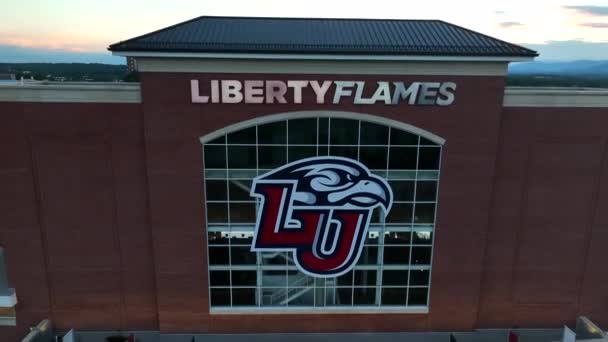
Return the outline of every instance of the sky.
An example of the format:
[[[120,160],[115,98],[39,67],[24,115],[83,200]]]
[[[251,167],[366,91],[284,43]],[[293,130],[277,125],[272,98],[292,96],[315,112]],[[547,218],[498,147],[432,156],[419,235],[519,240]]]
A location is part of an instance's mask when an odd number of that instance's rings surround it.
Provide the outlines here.
[[[228,0],[106,0],[102,1],[64,0],[2,0],[2,10],[0,14],[0,62],[27,62],[45,58],[53,61],[60,59],[91,61],[98,59],[111,63],[122,63],[125,59],[111,56],[106,47],[113,43],[146,33],[202,15],[307,17],[425,19],[442,19],[507,41],[536,49],[541,53],[541,60],[608,59],[608,0],[450,0],[419,1],[403,0]]]

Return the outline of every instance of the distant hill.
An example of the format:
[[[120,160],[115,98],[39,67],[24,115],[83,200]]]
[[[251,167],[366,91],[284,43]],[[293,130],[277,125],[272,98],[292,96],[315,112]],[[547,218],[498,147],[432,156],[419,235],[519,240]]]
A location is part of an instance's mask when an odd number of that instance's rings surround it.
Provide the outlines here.
[[[593,76],[598,76],[603,75],[608,76],[608,60],[578,60],[574,61],[558,61],[554,62],[546,61],[539,61],[516,63],[512,63],[509,67],[509,74],[525,74],[548,75]]]
[[[539,61],[516,63],[510,64],[507,84],[511,86],[547,86],[608,88],[608,60],[577,60],[575,61]]]
[[[127,73],[127,69],[126,65],[117,65],[93,63],[0,63],[0,73],[16,73],[18,81],[21,77],[28,78],[33,77],[37,80],[42,80],[47,79],[51,80],[62,79],[66,81],[98,81],[111,82],[125,79]]]
[[[76,52],[52,49],[47,49],[24,47],[0,44],[0,62],[5,63],[92,63],[115,64],[126,64],[125,57],[115,56],[108,52]]]

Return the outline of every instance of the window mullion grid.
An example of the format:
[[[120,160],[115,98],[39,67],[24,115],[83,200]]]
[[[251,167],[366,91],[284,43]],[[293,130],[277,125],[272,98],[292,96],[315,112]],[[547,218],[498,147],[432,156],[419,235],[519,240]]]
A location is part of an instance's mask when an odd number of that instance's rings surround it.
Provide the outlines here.
[[[360,161],[360,157],[361,139],[361,120],[358,120],[358,128],[357,153],[357,161]]]
[[[229,181],[230,183],[229,172],[230,169],[229,164],[228,141],[228,137],[226,136],[225,158],[226,160],[226,197],[228,202],[227,204],[227,211],[228,231],[230,232],[232,231],[230,215],[230,204]],[[232,255],[231,246],[231,240],[228,235],[228,254],[229,258],[228,261],[229,281],[230,287],[229,291],[230,297],[230,307],[233,307],[232,302],[233,302],[232,298],[233,288],[232,283],[233,285],[232,278],[232,260],[231,253]]]
[[[420,151],[420,145],[421,139],[418,135],[418,143],[416,157],[416,164],[414,182],[413,201],[414,201],[412,209],[411,226],[414,227],[415,219],[415,214],[417,202],[416,203],[417,197],[417,187],[418,175]],[[409,256],[408,260],[409,266],[407,279],[406,302],[406,306],[410,305],[409,304],[409,297],[410,285],[411,269],[412,261],[413,247],[414,229],[412,229],[410,233],[410,241]]]
[[[429,277],[427,287],[427,303],[426,301],[427,308],[430,304],[430,293],[432,278],[433,261],[434,249],[434,243],[436,236],[436,230],[437,214],[439,199],[438,200],[439,188],[439,181],[441,178],[441,169],[442,159],[443,155],[442,146],[439,147],[440,152],[439,156],[438,171],[436,183],[435,204],[435,209],[433,222],[432,229],[431,254],[431,259],[429,265]]]
[[[209,249],[209,222],[208,218],[209,214],[208,212],[207,197],[206,174],[205,176],[206,166],[204,165],[205,149],[205,145],[203,145],[203,182],[204,186],[205,214],[205,237],[207,253],[207,265],[208,271],[207,269],[208,277],[208,290],[209,308],[213,307],[212,306],[211,285],[211,274],[209,256],[210,256]]]
[[[261,270],[262,256],[261,252],[256,252],[256,294],[257,306],[260,307],[262,306],[262,280],[263,274]],[[256,137],[255,141],[256,151],[256,168],[255,177],[259,176],[259,144],[258,127],[256,124]],[[259,204],[257,198],[256,201],[255,209],[256,217],[257,222],[257,216],[258,208]],[[254,231],[255,233],[255,226]],[[253,180],[252,183],[253,186]]]
[[[384,238],[386,230],[386,212],[381,212],[380,216],[381,226],[380,233],[378,238],[377,269],[378,269],[376,277],[377,278],[376,291],[376,305],[381,306],[381,298],[382,290],[383,274],[382,276],[384,265],[383,259],[384,253]],[[385,178],[388,183],[388,176],[390,168],[390,158],[391,136],[391,129],[393,128],[389,127],[387,147],[387,157]]]
[[[289,292],[289,256],[290,252],[285,252],[285,262],[286,266],[285,275],[285,306],[289,307],[289,300],[288,302]],[[286,148],[286,163],[290,163],[289,156],[289,124],[290,120],[286,120],[286,142],[285,140]],[[272,303],[273,305],[274,307],[274,303]]]

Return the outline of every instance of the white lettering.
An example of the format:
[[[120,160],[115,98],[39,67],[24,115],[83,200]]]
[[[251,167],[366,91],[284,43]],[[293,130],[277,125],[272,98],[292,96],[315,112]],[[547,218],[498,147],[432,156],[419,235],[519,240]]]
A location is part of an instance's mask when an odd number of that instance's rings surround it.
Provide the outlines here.
[[[404,82],[393,82],[395,89],[392,100],[392,104],[395,105],[399,103],[401,99],[405,100],[409,98],[408,104],[415,104],[416,99],[418,94],[419,86],[420,86],[419,82],[414,82],[408,87],[405,86]]]
[[[241,91],[242,87],[241,82],[237,80],[224,80],[221,82],[222,96],[222,103],[240,103],[243,99],[243,95]]]
[[[452,104],[455,98],[454,92],[456,89],[456,84],[453,82],[445,82],[440,86],[439,91],[440,96],[437,99],[436,103],[440,106],[447,106]]]
[[[244,85],[245,103],[263,103],[264,101],[263,91],[264,81],[260,80],[245,80]]]
[[[424,105],[435,105],[435,99],[437,96],[437,91],[441,83],[435,82],[425,82],[427,83],[422,83],[420,92],[420,96],[417,104]]]
[[[383,101],[386,104],[391,104],[391,98],[389,84],[388,82],[377,82],[378,86],[378,87],[375,92],[371,99],[372,103],[375,103],[379,101]]]
[[[289,88],[293,88],[294,102],[296,104],[301,104],[302,102],[302,89],[306,87],[308,87],[307,86],[309,82],[307,81],[288,81],[287,85]]]
[[[286,103],[285,95],[287,91],[287,85],[282,81],[276,81],[270,80],[272,81],[266,81],[266,103],[272,104],[276,99],[280,103]]]
[[[325,96],[330,87],[332,83],[331,81],[324,81],[320,86],[318,81],[310,81],[310,85],[316,95],[316,100],[317,104],[324,104],[325,102]]]
[[[201,96],[200,94],[199,85],[199,81],[197,80],[191,80],[191,99],[192,103],[208,103],[209,99],[209,96]]]
[[[354,87],[356,82],[352,81],[333,81],[336,85],[336,89],[334,94],[333,103],[334,104],[339,104],[340,100],[341,97],[346,96],[352,96],[352,90],[348,89],[344,89],[348,87]]]

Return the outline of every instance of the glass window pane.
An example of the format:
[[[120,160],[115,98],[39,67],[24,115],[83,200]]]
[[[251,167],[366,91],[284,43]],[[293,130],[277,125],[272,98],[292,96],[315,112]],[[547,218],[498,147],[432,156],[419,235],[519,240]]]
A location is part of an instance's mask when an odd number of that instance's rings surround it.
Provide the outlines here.
[[[280,265],[282,266],[287,264],[287,253],[283,252],[261,252],[262,264],[265,265]]]
[[[210,293],[211,298],[210,298],[212,307],[213,306],[230,306],[230,289],[225,288],[225,289],[220,288],[220,289],[211,288]]]
[[[289,120],[288,125],[288,140],[290,145],[294,144],[317,145],[317,121],[316,117],[311,119],[301,119]]]
[[[256,253],[251,251],[249,247],[231,247],[230,250],[231,256],[230,254],[232,265],[256,265]]]
[[[353,296],[353,305],[374,305],[376,297],[376,288],[372,287],[364,287],[362,288],[355,288]]]
[[[416,188],[416,201],[435,201],[436,199],[437,181],[418,181]]]
[[[357,145],[358,141],[359,131],[359,121],[355,120],[345,119],[336,119],[332,118],[330,121],[330,145]]]
[[[414,223],[434,223],[435,207],[435,203],[417,203],[415,207],[415,212]]]
[[[286,140],[287,126],[286,121],[281,121],[279,122],[270,123],[258,126],[258,144],[285,144]]]
[[[377,246],[364,246],[357,264],[364,265],[373,265],[377,264],[378,248]]]
[[[327,118],[319,118],[318,120],[319,144],[321,145],[325,145],[329,144],[329,135],[328,131],[329,125],[329,119]]]
[[[286,146],[258,146],[259,168],[262,169],[273,169],[280,166],[284,165],[286,162],[287,154],[287,150]]]
[[[318,287],[314,289],[315,293],[314,295],[315,297],[315,303],[314,305],[318,307],[321,306],[325,306],[325,288],[321,287],[321,288]]]
[[[289,299],[288,306],[313,306],[314,294],[313,288],[299,288],[301,287],[293,288],[290,287],[288,290],[290,301]]]
[[[404,306],[406,303],[407,288],[384,288],[383,286],[381,294],[381,301],[382,305],[397,305]]]
[[[365,242],[366,245],[377,245],[379,241],[379,237],[380,233],[379,229],[381,229],[380,227],[376,228],[374,227],[370,227],[370,231],[368,232],[368,236]]]
[[[417,232],[413,232],[413,244],[416,245],[431,245],[432,243],[432,232],[428,231],[415,231]]]
[[[288,151],[288,161],[291,162],[302,159],[317,156],[317,150],[316,146],[289,146]]]
[[[340,305],[338,306],[344,305],[351,306],[352,304],[352,299],[353,291],[352,287],[347,287],[349,288],[336,288],[335,291],[336,297],[336,301],[335,305]]]
[[[330,146],[330,155],[333,156],[337,156],[344,157],[356,160],[358,152],[357,151],[357,147],[350,147]]]
[[[229,168],[252,169],[257,169],[256,154],[256,146],[228,146],[228,164]]]
[[[254,202],[249,203],[230,203],[230,221],[234,223],[255,223],[256,219],[256,206]]]
[[[256,126],[244,129],[228,134],[227,139],[227,144],[249,144],[256,145]]]
[[[409,245],[411,240],[411,232],[385,232],[384,235],[384,241],[385,245]]]
[[[350,271],[342,275],[337,278],[337,285],[340,286],[352,286],[353,284],[353,271]]]
[[[388,147],[360,147],[360,155],[359,161],[365,165],[370,169],[386,169],[387,167]]]
[[[384,264],[392,264],[407,265],[409,262],[409,247],[401,246],[396,247],[394,246],[384,246]]]
[[[287,287],[287,270],[264,270],[262,274],[262,285],[265,287]]]
[[[210,223],[224,223],[228,222],[228,209],[226,203],[207,203],[207,209],[206,213],[207,217],[207,221]]]
[[[410,273],[410,286],[428,286],[429,284],[429,270],[411,270]]]
[[[262,306],[274,306],[272,307],[280,306],[286,306],[287,304],[286,300],[287,296],[287,292],[286,288],[262,288]]]
[[[430,140],[423,137],[420,137],[420,145],[431,146],[439,146],[438,144],[433,142]]]
[[[256,303],[256,288],[233,288],[232,293],[232,306],[254,306]]]
[[[391,146],[389,154],[389,169],[394,170],[416,170],[417,151],[417,147],[395,147]]]
[[[388,126],[383,125],[369,122],[361,121],[360,144],[363,145],[388,145],[389,130]]]
[[[291,270],[287,272],[288,274],[288,286],[291,287],[303,287],[314,286],[314,278],[304,274],[298,271],[291,271]]]
[[[233,232],[231,233],[230,244],[233,245],[238,245],[251,246],[251,245],[253,238],[253,232]]]
[[[212,265],[229,265],[229,252],[228,247],[216,247],[210,246],[209,249],[209,264]]]
[[[213,146],[205,145],[204,150],[204,167],[208,169],[226,169],[226,146]]]
[[[414,186],[415,182],[411,181],[390,181],[389,183],[393,191],[394,201],[413,201],[414,197]]]
[[[418,168],[420,170],[435,170],[439,169],[440,151],[441,151],[440,147],[421,147],[420,152]]]
[[[229,180],[229,196],[231,201],[250,201],[254,199],[250,196],[250,192],[252,181],[250,180]]]
[[[407,285],[408,270],[383,270],[382,275],[382,285],[399,286],[403,286]]]
[[[390,145],[418,145],[418,136],[416,135],[399,129],[391,128],[390,139]]]
[[[210,271],[210,286],[229,286],[230,284],[230,272],[228,271]]]
[[[223,201],[227,200],[227,182],[224,180],[207,180],[205,190],[206,195],[206,199],[210,201]]]
[[[412,252],[412,264],[417,265],[429,265],[431,261],[431,247],[413,247]]]
[[[235,286],[256,286],[257,275],[257,271],[245,271],[233,270],[232,273],[232,285]]]
[[[409,289],[408,300],[408,306],[415,306],[419,305],[426,306],[427,302],[428,288],[411,288]]]
[[[413,207],[411,203],[394,203],[392,207],[386,220],[387,223],[412,223],[412,213]]]
[[[325,145],[320,145],[319,147],[318,145],[317,155],[320,156],[328,156],[329,154],[329,146]]]
[[[376,284],[376,278],[377,274],[376,270],[355,270],[354,273],[355,277],[355,281],[354,285],[357,286],[375,286]]]
[[[220,232],[209,232],[208,235],[208,244],[211,245],[228,245],[229,241],[227,237],[227,234]]]
[[[251,190],[251,180],[245,179],[232,179],[229,181],[230,191],[229,189],[230,195],[230,201],[250,201],[254,199],[248,194]]]

